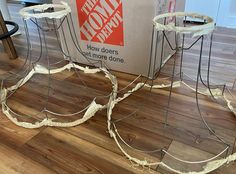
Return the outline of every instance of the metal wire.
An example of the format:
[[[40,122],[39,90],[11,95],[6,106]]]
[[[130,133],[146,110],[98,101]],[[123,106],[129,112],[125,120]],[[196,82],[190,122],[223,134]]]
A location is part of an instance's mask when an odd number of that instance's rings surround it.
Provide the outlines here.
[[[183,71],[182,73],[183,60],[184,50],[188,50],[192,48],[196,43],[201,40],[200,53],[198,66],[197,81],[196,80],[195,95],[196,103],[198,112],[202,121],[207,129],[210,133],[212,135],[217,139],[213,140],[223,144],[227,147],[225,149],[215,156],[209,159],[200,161],[189,161],[183,160],[177,157],[163,149],[161,151],[166,154],[175,159],[181,162],[192,164],[194,164],[205,163],[213,160],[219,157],[225,153],[225,151],[227,156],[228,152],[230,145],[226,143],[224,139],[217,135],[215,131],[209,126],[202,114],[202,112],[200,108],[198,95],[199,93],[199,84],[201,73],[201,65],[202,61],[203,45],[204,37],[203,35],[199,37],[192,43],[189,46],[185,47],[185,34],[183,35],[181,48],[180,46],[179,48],[178,45],[177,38],[175,43],[176,47],[173,47],[170,42],[165,32],[164,30],[163,33],[163,38],[162,43],[163,43],[164,43],[164,39],[166,40],[170,48],[175,51],[176,54],[178,52],[177,51],[181,49],[180,72],[180,76],[181,82],[183,79]],[[139,149],[137,149],[128,144],[120,135],[115,125],[115,123],[117,123],[123,120],[131,117],[137,115],[137,110],[135,110],[135,111],[128,115],[124,117],[111,122],[115,131],[116,134],[123,143],[130,148],[136,151],[147,153],[150,151],[143,151]],[[170,92],[168,100],[168,106],[165,119],[165,126],[167,126],[167,118],[169,110],[170,105],[171,95],[173,87],[173,83],[175,74],[176,58],[174,58],[174,63],[172,71],[171,82]],[[210,63],[211,59],[212,43],[213,34],[212,33],[211,38],[210,47],[208,61],[207,85],[205,85],[210,92],[211,96],[214,96],[211,90],[210,79]],[[153,50],[151,47],[150,55],[154,54],[154,62],[156,62],[156,50],[155,49],[153,54]],[[154,46],[153,42],[154,42],[153,36],[154,31],[152,31],[152,38],[151,42],[152,42],[151,46],[153,47]],[[161,62],[163,58],[163,44],[162,44],[161,57]],[[149,70],[148,75],[150,75],[150,65],[151,67],[150,60],[149,65]],[[152,92],[152,86],[149,91]],[[153,80],[155,79],[152,79],[152,83],[151,83],[153,86]],[[206,138],[208,139],[212,139],[211,136],[210,138]],[[154,64],[154,68],[155,70],[155,65],[156,63]],[[201,82],[204,84],[203,80]],[[150,56],[151,60],[152,56]],[[184,25],[185,27],[185,22]],[[152,163],[155,164],[157,163]]]
[[[59,39],[58,30],[61,29],[64,36],[65,36],[64,33],[63,24],[66,18],[68,23],[68,17],[64,17],[60,22],[58,27],[56,27],[54,19],[53,22],[53,27],[51,27],[50,26],[49,21],[45,18],[42,19],[46,21],[46,24],[48,28],[50,27],[50,29],[44,29],[46,28],[41,27],[38,20],[36,18],[35,20],[31,19],[30,20],[36,27],[38,32],[40,51],[39,55],[35,61],[32,60],[32,44],[31,46],[29,31],[28,26],[26,20],[24,20],[23,19],[26,36],[27,44],[27,58],[22,68],[26,66],[27,66],[27,69],[25,70],[23,75],[17,77],[22,79],[21,80],[16,87],[16,90],[12,91],[8,91],[8,96],[4,99],[5,101],[15,93],[20,86],[22,86],[24,81],[31,69],[32,68],[43,58],[42,54],[43,46],[43,42],[44,44],[45,54],[47,63],[46,64],[48,70],[47,91],[45,104],[43,110],[31,117],[33,117],[39,115],[39,114],[44,112],[47,119],[48,119],[48,114],[52,114],[56,116],[74,116],[79,114],[83,112],[87,109],[88,109],[91,104],[90,104],[83,109],[74,113],[68,114],[62,114],[53,112],[49,110],[48,109],[51,93],[51,86],[52,82],[51,75],[51,65],[55,65],[65,61],[64,59],[55,63],[51,64],[49,56],[48,45],[46,37],[46,33],[53,31],[55,32],[56,37],[59,47],[61,53],[68,58],[69,58],[69,63],[70,61],[73,66],[73,71],[74,69],[77,76],[80,80],[81,80],[83,85],[87,88],[88,88],[84,81],[83,80],[78,73],[78,71],[73,62],[71,56],[66,54],[63,50]],[[92,100],[95,101],[97,97],[98,98],[107,98],[109,97],[113,94],[111,93],[107,95],[99,95]],[[8,110],[13,113],[16,117],[18,117],[23,116],[18,114],[13,111],[8,107]],[[1,81],[1,91],[3,88],[4,84],[4,80],[7,80],[7,78]],[[110,75],[110,72],[106,71],[105,71],[101,68],[99,68],[101,72],[105,72],[105,75],[109,73]],[[68,24],[70,29],[70,33],[73,30],[75,36],[75,33],[74,26],[71,31],[71,28],[69,23]],[[66,42],[66,47],[68,48],[66,39],[64,38]],[[72,32],[70,36],[73,36]],[[78,47],[80,48],[79,44],[78,42]],[[82,50],[78,50],[81,52],[82,54]],[[69,52],[69,50],[66,51]]]
[[[164,150],[162,148],[153,150],[143,150],[135,148],[130,145],[123,139],[119,133],[119,131],[117,129],[115,124],[113,124],[113,126],[115,130],[115,131],[117,134],[120,140],[127,146],[133,150],[136,151],[143,153],[154,153],[161,152]]]

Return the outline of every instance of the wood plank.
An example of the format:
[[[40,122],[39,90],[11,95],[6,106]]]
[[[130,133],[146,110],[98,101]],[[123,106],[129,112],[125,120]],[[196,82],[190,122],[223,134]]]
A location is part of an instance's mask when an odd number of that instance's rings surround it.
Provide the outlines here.
[[[174,140],[167,151],[169,153],[180,159],[187,161],[192,161],[190,162],[197,161],[203,161],[211,158],[215,156],[214,155],[204,151],[199,150],[185,144],[175,141]],[[203,170],[204,165],[206,165],[206,163],[198,164],[190,164],[181,162],[171,157],[167,154],[165,154],[163,160],[164,163],[168,165],[170,165],[176,170],[183,172],[199,171]]]
[[[3,144],[5,144],[10,147],[15,148],[23,145],[24,144],[41,131],[43,129],[33,130],[28,130],[15,125],[10,120],[6,118],[6,116],[1,113],[0,114],[0,137],[1,141],[0,142]]]
[[[0,171],[1,173],[12,174],[23,174],[21,173],[28,174],[33,174],[31,173],[38,174],[43,174],[41,173],[48,174],[52,174],[56,173],[54,172],[48,168],[44,167],[46,166],[41,165],[33,160],[25,156],[13,149],[7,146],[0,143]]]
[[[96,144],[91,143],[60,130],[51,128],[48,128],[43,131],[39,135],[35,137],[30,141],[23,147],[23,153],[27,154],[33,158],[31,151],[36,151],[37,155],[34,159],[46,166],[52,166],[51,169],[58,172],[58,170],[66,171],[69,173],[87,173],[88,171],[91,173],[112,173],[117,174],[124,173],[146,173],[141,170],[134,170],[129,162],[124,157],[95,145]],[[53,163],[45,163],[45,156]]]
[[[17,127],[12,123],[1,113],[0,128],[0,153],[6,152],[14,158],[7,157],[5,153],[0,161],[0,173],[23,173],[28,169],[32,174],[37,169],[45,172],[70,174],[77,173],[148,173],[149,169],[134,166],[124,156],[107,132],[106,109],[99,112],[89,121],[79,126],[71,128],[45,128],[34,130],[30,130]],[[211,135],[204,125],[196,107],[195,93],[184,87],[173,90],[170,112],[168,119],[168,127],[164,125],[169,89],[163,89],[153,90],[151,94],[149,89],[142,89],[115,107],[112,116],[114,120],[123,118],[139,108],[138,112],[132,116],[122,120],[116,124],[120,134],[126,142],[136,149],[149,150],[163,148],[171,150],[178,155],[192,161],[197,159],[201,160],[218,153],[223,149],[224,145],[215,141],[215,137]],[[94,95],[89,91],[93,91],[97,94],[108,94],[111,90],[110,82],[102,74],[88,75],[80,74],[80,80],[76,77],[73,71],[69,72],[65,71],[52,76],[51,96],[49,105],[52,110],[65,113],[77,110],[80,104],[87,104]],[[235,78],[235,70],[236,43],[234,42],[236,31],[223,28],[219,28],[215,33],[213,44],[213,49],[211,77],[211,82],[226,82],[231,88]],[[236,122],[235,117],[226,109],[213,102],[210,98],[199,95],[199,102],[202,113],[208,124],[215,130],[217,135],[222,136],[231,146],[229,153],[235,152]],[[9,100],[9,104],[19,113],[34,114],[44,106],[48,81],[47,76],[35,76],[25,85]],[[11,61],[5,58],[6,54],[0,53],[0,77],[15,73],[24,62],[27,49],[22,20],[19,20],[18,11],[23,7],[19,4],[9,4],[14,21],[18,21],[22,35],[12,38],[21,59]],[[196,66],[198,62],[199,45],[196,45],[193,49],[185,53],[183,68],[191,77],[196,77]],[[49,49],[50,61],[55,62],[63,59],[53,32],[47,35]],[[40,53],[40,46],[35,25],[29,23],[29,28],[33,50],[32,56],[35,61]],[[152,161],[159,161],[164,157],[159,153],[138,153],[121,143],[128,153],[141,159],[148,159]],[[112,72],[119,81],[119,88],[121,89],[134,80],[137,76],[118,72]],[[233,163],[213,172],[218,174],[233,173],[236,165]],[[169,59],[161,75],[165,77],[170,74],[173,66],[173,59]],[[207,64],[207,44],[205,44],[202,66],[203,74],[205,79]],[[170,161],[170,166],[185,169],[183,165],[169,159],[165,156],[164,160]],[[47,66],[47,58],[44,51],[40,64]],[[18,160],[26,161],[26,165],[18,168],[18,162],[12,163]],[[156,173],[169,174],[169,171],[158,168]],[[189,84],[194,87],[194,82],[185,77]],[[186,166],[190,169],[199,169],[199,166]],[[64,121],[78,118],[78,117],[60,119]],[[193,39],[187,38],[185,43],[191,43]],[[84,89],[83,80],[87,85],[88,89]],[[24,117],[20,120],[34,121]],[[177,54],[177,65],[181,64]],[[46,25],[45,21],[40,21],[41,25]],[[16,165],[19,170],[13,171]],[[132,88],[135,84],[130,86],[128,90]],[[32,163],[34,168],[29,168]],[[39,118],[45,118],[44,114]],[[107,102],[105,99],[100,102]],[[168,79],[163,82],[168,83]],[[5,162],[3,158],[8,158]],[[150,172],[154,172],[153,167]]]
[[[90,120],[83,125],[74,128],[64,129],[63,130],[73,135],[90,142],[121,155],[123,155],[117,147],[114,141],[110,137],[107,131],[106,118],[102,115],[98,114],[95,119]],[[155,134],[150,131],[147,131],[143,129],[139,128],[132,127],[128,124],[121,124],[117,125],[119,129],[121,137],[129,144],[133,147],[144,151],[147,150],[154,150],[165,147],[169,147],[172,140],[155,133]],[[127,147],[121,142],[123,148],[129,153],[141,159],[145,158],[154,161],[160,161],[162,157],[159,152],[147,154],[149,153],[140,152],[140,153],[132,149]],[[150,136],[145,136],[148,134]]]

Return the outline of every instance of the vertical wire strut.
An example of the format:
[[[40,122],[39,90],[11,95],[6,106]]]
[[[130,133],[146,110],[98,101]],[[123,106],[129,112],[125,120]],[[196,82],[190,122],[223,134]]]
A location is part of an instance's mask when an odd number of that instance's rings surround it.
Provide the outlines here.
[[[150,76],[150,72],[151,74],[150,70],[151,72],[151,65],[152,61],[153,49],[154,35],[155,26],[153,24],[152,30],[151,43],[150,55],[149,60],[149,65],[147,77],[149,78]]]
[[[49,100],[50,96],[51,80],[51,76],[50,63],[49,54],[47,44],[45,33],[45,31],[42,31],[43,38],[46,54],[47,65],[48,73],[48,88],[47,92],[46,101],[44,108],[45,111],[48,110]],[[45,112],[45,115],[48,120],[48,114],[49,113]]]
[[[168,118],[170,107],[171,100],[173,89],[174,78],[175,74],[176,60],[176,56],[178,49],[178,41],[177,37],[178,37],[177,33],[175,31],[175,43],[176,47],[174,55],[174,62],[172,72],[171,79],[171,83],[169,95],[168,100],[167,108],[165,116],[165,128],[168,124]],[[165,31],[163,31],[163,35],[165,36]],[[176,17],[175,19],[175,27],[176,25]],[[168,42],[168,38],[166,37],[165,38]]]
[[[216,138],[226,145],[229,146],[222,138],[217,135],[216,134],[214,130],[209,126],[202,114],[201,111],[199,103],[198,92],[199,84],[201,69],[202,60],[203,46],[204,36],[201,36],[201,40],[200,53],[198,67],[197,77],[196,86],[195,92],[196,100],[197,107],[199,114],[200,115],[203,122],[206,128],[209,130],[210,134],[214,135]]]
[[[183,74],[182,70],[183,62],[184,48],[185,40],[185,34],[183,34],[182,42],[181,49],[181,53],[180,68],[180,80],[183,81]],[[184,18],[184,23],[183,21],[184,24],[184,28],[186,25],[186,15]]]

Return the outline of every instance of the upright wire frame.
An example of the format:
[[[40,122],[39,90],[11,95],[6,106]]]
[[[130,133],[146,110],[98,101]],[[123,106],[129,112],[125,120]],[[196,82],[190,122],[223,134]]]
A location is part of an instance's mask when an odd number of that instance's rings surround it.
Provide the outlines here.
[[[222,166],[225,162],[224,160],[229,161],[230,158],[233,161],[229,153],[229,149],[231,148],[231,144],[218,134],[207,122],[201,110],[199,102],[199,95],[207,96],[217,103],[219,98],[223,100],[226,108],[235,114],[235,109],[228,104],[231,102],[224,93],[227,88],[226,85],[211,85],[210,80],[210,73],[212,48],[214,24],[213,20],[209,17],[197,14],[183,13],[169,13],[155,17],[153,26],[151,44],[150,56],[148,72],[148,76],[145,80],[138,83],[123,96],[116,99],[111,106],[107,116],[110,118],[110,127],[108,127],[111,137],[113,137],[120,149],[124,154],[132,163],[146,167],[156,166],[157,168],[161,166],[176,173],[184,173],[186,172],[175,170],[169,163],[169,165],[164,162],[153,162],[146,159],[144,160],[131,155],[126,149],[127,148],[136,152],[140,152],[148,154],[151,153],[160,153],[162,157],[165,155],[179,162],[192,165],[213,163],[220,158],[222,163],[216,165],[208,166],[201,171],[193,171],[199,173],[204,172],[208,173]],[[188,161],[180,158],[171,153],[164,147],[150,150],[144,149],[136,148],[126,142],[119,132],[117,125],[120,122],[131,117],[135,117],[139,111],[145,107],[144,105],[140,104],[139,108],[121,118],[116,119],[112,118],[115,106],[127,99],[127,97],[135,94],[142,90],[145,91],[145,88],[149,88],[150,96],[154,93],[154,89],[165,88],[169,88],[169,92],[166,111],[164,118],[163,124],[166,129],[170,128],[168,121],[168,116],[171,111],[170,106],[173,92],[173,88],[179,87],[184,86],[195,92],[195,100],[197,111],[203,124],[208,131],[210,136],[205,139],[211,140],[222,145],[223,150],[213,157],[205,160],[197,161]],[[200,42],[199,53],[199,58],[197,68],[196,84],[194,88],[185,81],[184,76],[193,81],[195,80],[184,73],[183,68],[184,52],[191,49],[192,47],[196,46]],[[174,52],[174,56],[172,56],[173,64],[168,84],[156,84],[156,81],[162,79],[161,74],[163,68],[166,61],[164,58],[164,50],[166,45]],[[204,42],[207,35],[210,35],[208,60],[207,69],[207,75],[206,80],[203,79],[202,74],[202,65]],[[203,21],[203,25],[191,26],[193,25],[187,26],[186,21],[188,17],[196,18]],[[176,55],[180,52],[180,71],[176,74],[177,59]],[[186,44],[186,35],[192,36],[195,40],[189,45]],[[168,37],[167,31],[169,33],[174,33],[174,41],[171,41]],[[169,17],[173,17],[174,21],[171,23],[167,23]],[[189,133],[185,129],[179,128],[179,129],[187,134]],[[200,89],[200,82],[206,89]],[[162,50],[158,53],[158,47]],[[161,57],[156,56],[160,53]],[[180,80],[176,81],[177,76]]]
[[[69,127],[78,125],[86,121],[95,115],[96,112],[106,108],[111,97],[115,97],[117,88],[117,84],[116,79],[105,66],[105,64],[100,60],[94,60],[85,56],[80,46],[74,27],[74,25],[70,11],[71,11],[68,5],[63,3],[64,4],[49,4],[23,8],[20,12],[23,18],[23,22],[26,36],[27,46],[27,53],[25,61],[16,74],[13,74],[3,79],[1,83],[1,101],[3,113],[15,124],[26,128],[38,128],[44,126]],[[72,113],[61,113],[54,111],[48,109],[50,102],[52,84],[53,82],[52,78],[53,74],[59,73],[66,70],[72,70],[85,89],[86,89],[89,96],[94,95],[94,96],[90,103],[82,109]],[[8,104],[8,100],[14,97],[14,94],[36,74],[47,75],[47,93],[45,97],[45,103],[43,109],[32,115],[18,113],[11,108]],[[98,93],[90,87],[88,87],[84,80],[81,77],[81,72],[88,75],[91,74],[99,73],[104,75],[104,79],[108,79],[111,83],[112,91],[106,95]],[[90,67],[77,64],[72,61],[74,60],[70,55],[68,48],[68,38],[65,37],[65,26],[69,31],[71,39],[78,52],[87,62]],[[60,60],[56,61],[50,58],[50,49],[47,36],[48,33],[55,34],[56,40],[62,57]],[[40,50],[39,55],[35,58],[33,58],[33,45],[31,42],[31,34],[29,31],[29,24],[34,25],[37,30],[38,39]],[[41,64],[44,57],[46,61],[46,66]],[[63,40],[65,45],[64,48],[61,44],[61,40]],[[43,118],[39,118],[38,115],[43,115]],[[33,119],[27,122],[27,118]],[[103,104],[98,104],[101,100]],[[21,117],[23,120],[19,121]],[[104,103],[105,100],[108,103]]]
[[[73,20],[68,6],[64,5],[68,13],[63,15],[59,14],[60,17],[53,15],[54,11],[49,11],[59,6],[47,5],[39,10],[33,12],[32,17],[28,17],[23,19],[24,26],[26,34],[28,51],[25,62],[17,73],[17,75],[12,75],[2,80],[1,87],[1,101],[3,111],[12,122],[20,126],[28,128],[37,128],[43,126],[55,126],[66,127],[75,126],[84,122],[93,116],[99,110],[107,108],[108,128],[110,135],[115,141],[120,149],[131,162],[146,167],[157,167],[161,166],[177,173],[183,173],[162,162],[153,162],[146,159],[139,159],[131,155],[122,147],[121,142],[130,149],[136,152],[147,153],[160,153],[162,157],[166,155],[180,162],[194,165],[197,164],[207,163],[215,160],[225,154],[226,156],[218,165],[204,169],[207,173],[216,169],[226,163],[236,159],[236,155],[228,156],[228,151],[231,145],[216,133],[207,123],[201,111],[199,104],[199,94],[211,96],[214,101],[219,97],[223,97],[230,109],[230,102],[225,98],[224,93],[227,88],[223,84],[223,90],[217,90],[219,86],[210,84],[210,68],[212,45],[213,34],[211,35],[207,75],[207,79],[205,83],[202,77],[202,62],[204,38],[206,34],[211,32],[207,17],[204,25],[204,31],[209,30],[202,34],[197,34],[197,39],[189,46],[185,48],[185,35],[189,33],[193,32],[193,28],[184,26],[187,30],[176,32],[177,24],[177,14],[167,14],[175,18],[174,25],[168,26],[167,21],[165,15],[162,26],[157,27],[157,23],[154,23],[152,34],[152,39],[148,72],[148,77],[140,75],[127,86],[117,91],[117,84],[116,79],[109,71],[104,61],[91,59],[86,57],[81,48],[75,32]],[[215,156],[209,159],[197,161],[189,161],[181,159],[169,152],[165,147],[149,150],[145,150],[133,147],[128,143],[124,139],[119,132],[117,124],[123,120],[134,116],[144,107],[142,103],[138,104],[138,109],[119,119],[112,118],[112,113],[115,106],[134,93],[144,89],[149,89],[149,95],[151,96],[154,89],[165,88],[169,88],[168,102],[163,125],[167,130],[169,127],[168,118],[173,90],[174,87],[184,85],[195,91],[196,104],[200,117],[210,135],[215,137],[212,141],[223,144],[225,148]],[[67,69],[71,69],[75,72],[76,76],[86,88],[86,84],[81,78],[79,72],[90,73],[103,73],[111,82],[113,91],[109,94],[105,96],[101,95],[95,97],[87,107],[74,113],[64,114],[54,112],[47,109],[49,103],[50,93],[50,89],[52,82],[52,75]],[[15,92],[26,83],[35,74],[39,74],[48,75],[47,84],[48,88],[45,106],[41,111],[30,116],[37,120],[33,123],[19,120],[17,119],[23,116],[15,112],[7,105],[7,101],[10,97],[14,97]],[[196,85],[194,89],[184,82],[183,63],[184,51],[192,48],[198,42],[200,42],[200,49]],[[173,57],[174,61],[169,84],[156,85],[155,81],[160,78],[162,68],[166,60],[163,60],[164,52],[164,41],[176,53],[181,52],[180,71],[178,74],[181,81],[175,82],[176,74],[176,57]],[[65,59],[55,62],[51,62],[49,55],[49,50],[46,36],[48,32],[54,32],[59,46],[59,48],[63,56],[67,58],[66,64],[63,64]],[[74,58],[70,56],[67,39],[65,35],[64,23],[67,28],[73,44],[80,55],[87,60],[88,64],[99,68],[95,68],[83,67],[73,62]],[[37,28],[39,38],[40,52],[39,56],[34,61],[32,53],[32,45],[27,20],[30,20]],[[60,117],[69,117],[77,115],[84,112],[84,116],[69,122],[56,122],[55,118]],[[168,38],[165,30],[175,32],[174,47]],[[95,103],[97,98],[105,98],[109,100],[108,104],[103,105]],[[46,68],[39,64],[43,57],[43,48],[45,48],[46,60]],[[157,43],[161,43],[161,59],[157,60]],[[17,80],[16,85],[5,87],[6,82]],[[195,17],[199,15],[184,14],[180,13],[185,22],[188,16]],[[38,17],[41,13],[44,16],[39,19],[43,19],[46,27],[40,25]],[[199,91],[199,81],[207,88],[207,91]],[[133,86],[135,87],[121,97],[116,96]],[[183,33],[181,46],[178,41],[179,33]],[[62,48],[59,37],[59,29],[60,35],[65,42]],[[44,119],[39,119],[37,116],[43,112],[45,115]],[[49,18],[44,15],[50,15],[54,16]],[[54,24],[50,27],[50,21]],[[54,118],[48,117],[54,114]],[[158,67],[155,65],[160,61]],[[166,30],[165,25],[169,27]]]

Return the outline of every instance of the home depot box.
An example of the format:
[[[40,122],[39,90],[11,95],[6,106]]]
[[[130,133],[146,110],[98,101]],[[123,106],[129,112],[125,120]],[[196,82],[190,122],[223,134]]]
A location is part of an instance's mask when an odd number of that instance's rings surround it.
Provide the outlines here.
[[[122,0],[68,0],[66,1],[72,9],[72,14],[75,30],[81,47],[85,55],[89,58],[99,60],[103,60],[108,67],[114,70],[135,74],[148,75],[149,60],[151,47],[152,31],[152,19],[158,14],[169,12],[174,12],[177,0],[130,0],[126,1]],[[69,52],[76,61],[82,63],[89,63],[79,53],[71,40],[69,43]],[[169,48],[165,41],[164,54],[164,58],[167,59],[173,53]],[[160,63],[160,52],[161,48],[159,45],[156,64],[156,68],[158,68]],[[65,32],[67,40],[71,39],[68,27]],[[171,43],[175,36],[170,36]],[[61,0],[54,0],[55,3],[59,3]]]

